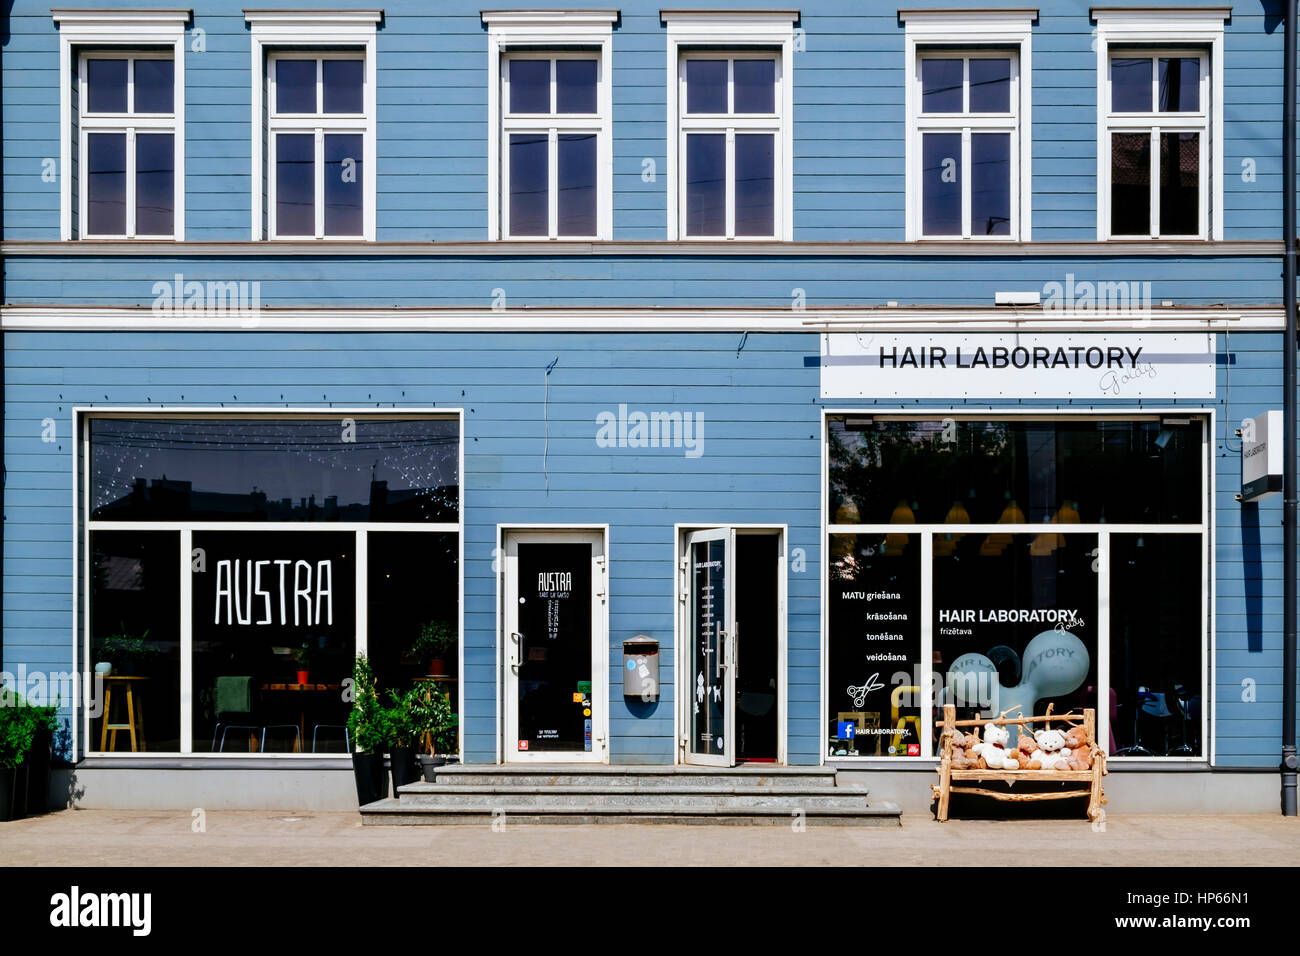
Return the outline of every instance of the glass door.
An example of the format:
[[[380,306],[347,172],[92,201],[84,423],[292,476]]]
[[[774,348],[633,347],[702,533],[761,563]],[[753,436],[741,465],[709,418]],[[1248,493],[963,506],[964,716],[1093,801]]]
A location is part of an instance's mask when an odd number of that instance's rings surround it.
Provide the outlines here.
[[[506,734],[504,751],[507,762],[603,761],[605,752],[604,561],[602,536],[597,532],[519,532],[507,538],[504,641]]]
[[[687,596],[690,678],[690,700],[687,706],[688,743],[685,758],[687,763],[730,767],[734,762],[735,690],[737,669],[733,562],[735,533],[733,529],[713,529],[692,534],[687,537],[684,592]]]

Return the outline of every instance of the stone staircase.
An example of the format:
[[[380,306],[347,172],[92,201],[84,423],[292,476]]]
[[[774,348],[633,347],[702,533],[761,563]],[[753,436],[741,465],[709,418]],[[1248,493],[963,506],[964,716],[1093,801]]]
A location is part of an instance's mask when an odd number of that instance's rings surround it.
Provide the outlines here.
[[[451,765],[439,769],[435,783],[419,782],[400,788],[397,796],[363,806],[360,811],[365,825],[404,825],[489,824],[493,822],[576,824],[605,823],[748,824],[835,824],[859,826],[900,826],[900,808],[889,802],[870,803],[864,787],[837,785],[835,769],[819,767],[779,767],[771,765],[718,768],[568,764],[564,765]]]

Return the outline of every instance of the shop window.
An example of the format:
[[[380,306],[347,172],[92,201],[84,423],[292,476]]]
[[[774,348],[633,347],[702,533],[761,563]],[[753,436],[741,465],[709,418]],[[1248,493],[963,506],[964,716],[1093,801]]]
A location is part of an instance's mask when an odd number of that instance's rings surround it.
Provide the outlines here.
[[[82,658],[100,674],[101,700],[112,694],[110,716],[86,714],[87,751],[199,754],[315,754],[347,752],[348,680],[356,654],[367,654],[384,690],[401,691],[420,680],[436,679],[459,712],[459,420],[448,416],[190,415],[89,415],[81,424],[89,446],[86,490],[88,619]],[[458,734],[453,726],[437,744],[443,753],[455,748]],[[451,664],[440,672],[430,664],[434,655]]]
[[[933,753],[939,736],[934,724],[945,702],[957,705],[959,716],[1096,708],[1102,740],[1117,757],[1204,757],[1208,645],[1206,582],[1208,525],[1205,422],[1198,417],[1133,419],[914,419],[901,416],[835,416],[828,418],[828,756],[917,756]]]

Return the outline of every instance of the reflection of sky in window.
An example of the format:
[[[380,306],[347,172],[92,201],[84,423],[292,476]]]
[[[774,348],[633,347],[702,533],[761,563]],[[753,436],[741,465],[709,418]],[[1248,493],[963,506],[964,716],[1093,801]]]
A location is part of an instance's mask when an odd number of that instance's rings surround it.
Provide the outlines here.
[[[370,503],[373,482],[385,482],[390,497],[396,492],[455,487],[458,483],[458,422],[444,419],[403,420],[355,418],[355,441],[345,441],[343,418],[326,420],[93,419],[91,425],[91,508],[93,512],[130,497],[140,481],[153,485],[188,483],[193,494],[247,496],[259,491],[271,502],[314,498],[318,506],[336,496],[339,508]]]

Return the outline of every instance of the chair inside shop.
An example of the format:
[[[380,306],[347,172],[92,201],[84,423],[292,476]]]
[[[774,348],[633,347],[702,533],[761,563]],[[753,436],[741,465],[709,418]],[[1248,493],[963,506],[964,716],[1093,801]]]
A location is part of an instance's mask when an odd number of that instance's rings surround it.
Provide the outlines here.
[[[239,675],[224,675],[215,678],[213,692],[215,722],[211,752],[267,752],[268,738],[275,742],[286,738],[290,745],[283,749],[295,751],[302,749],[298,726],[294,724],[268,722],[264,720],[258,699],[254,693],[254,677]],[[238,749],[237,742],[246,740],[246,749]],[[237,749],[228,751],[227,744]]]

